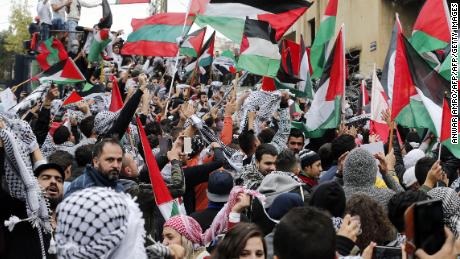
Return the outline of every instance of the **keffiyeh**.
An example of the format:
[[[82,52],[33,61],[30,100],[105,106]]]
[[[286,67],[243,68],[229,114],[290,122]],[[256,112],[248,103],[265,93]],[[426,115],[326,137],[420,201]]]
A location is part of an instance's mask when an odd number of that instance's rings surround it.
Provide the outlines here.
[[[10,220],[8,224],[11,231],[15,224],[21,221],[27,220],[36,228],[41,227],[47,231],[51,230],[48,206],[37,180],[33,173],[32,162],[29,155],[31,152],[32,147],[38,146],[34,135],[27,123],[26,127],[21,128],[20,132],[15,132],[10,128],[0,129],[0,138],[3,142],[5,153],[5,158],[4,167],[6,184],[10,195],[15,198],[25,202],[28,218],[21,220]],[[11,121],[4,124],[12,125],[15,123]]]
[[[147,258],[144,243],[145,232],[142,214],[134,200],[129,195],[122,193],[118,193],[108,188],[95,187],[79,191],[72,194],[63,201],[57,208],[57,227],[55,236],[57,243],[57,250],[59,258]]]
[[[459,232],[458,226],[460,222],[460,200],[457,194],[453,189],[446,187],[438,187],[431,190],[427,193],[430,197],[434,199],[438,199],[442,200],[442,204],[444,217],[444,222],[453,233],[458,237],[460,233]]]
[[[108,132],[111,128],[113,124],[118,117],[120,112],[119,112],[102,111],[97,114],[94,121],[94,128],[97,135],[102,135]]]
[[[257,135],[261,130],[259,126],[263,121],[267,121],[271,119],[279,107],[280,101],[280,96],[281,96],[279,91],[271,92],[257,91],[253,91],[245,101],[241,109],[241,118],[239,130],[240,134],[247,124],[248,112],[257,111],[256,117],[254,123],[254,130]]]

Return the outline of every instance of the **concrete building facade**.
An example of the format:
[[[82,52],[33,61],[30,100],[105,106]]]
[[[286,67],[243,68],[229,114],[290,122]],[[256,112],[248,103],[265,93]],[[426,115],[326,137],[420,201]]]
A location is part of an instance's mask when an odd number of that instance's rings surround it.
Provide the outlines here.
[[[412,27],[424,2],[423,0],[338,0],[338,7],[336,23],[336,34],[344,23],[347,57],[351,73],[359,73],[365,78],[369,78],[372,72],[375,63],[377,68],[382,69],[391,38],[391,33],[395,19],[395,13],[399,14],[400,19],[405,35],[409,37],[412,31]],[[329,0],[316,0],[306,13],[295,23],[287,34],[288,38],[300,43],[300,35],[303,35],[306,46],[311,46],[315,34],[318,30],[322,18]]]

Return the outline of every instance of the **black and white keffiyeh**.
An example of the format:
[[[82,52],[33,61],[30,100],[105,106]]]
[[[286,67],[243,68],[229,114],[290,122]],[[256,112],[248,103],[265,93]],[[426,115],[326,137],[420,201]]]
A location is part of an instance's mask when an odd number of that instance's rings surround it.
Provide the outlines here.
[[[8,228],[12,231],[16,223],[23,221],[29,221],[34,228],[42,228],[46,231],[50,231],[51,229],[48,205],[41,190],[37,180],[33,173],[33,168],[30,154],[38,148],[37,140],[30,127],[26,122],[19,120],[4,120],[6,128],[0,130],[0,138],[3,143],[5,154],[4,170],[5,174],[2,185],[6,187],[8,192],[12,197],[25,202],[28,219],[20,219],[13,215],[5,224]]]
[[[442,204],[444,217],[444,222],[448,227],[455,235],[457,237],[459,237],[459,229],[458,228],[460,224],[460,199],[457,194],[453,189],[446,187],[438,187],[431,190],[427,193],[430,197],[434,199],[438,199],[442,200]]]
[[[248,112],[257,111],[256,116],[254,123],[254,130],[257,135],[261,130],[259,126],[263,121],[269,121],[273,116],[279,107],[280,102],[281,98],[281,94],[279,91],[271,92],[257,91],[253,91],[246,99],[243,104],[240,113],[241,117],[239,131],[240,134],[247,124]]]
[[[112,126],[115,121],[118,117],[120,113],[119,111],[117,112],[111,112],[106,110],[106,111],[99,112],[95,117],[94,124],[94,128],[97,135],[102,135],[108,132]]]
[[[82,190],[72,194],[59,204],[57,211],[57,228],[55,233],[58,257],[63,258],[112,258],[116,259],[133,258],[148,258],[144,246],[145,231],[142,214],[134,200],[128,194],[118,193],[109,188],[96,187]]]

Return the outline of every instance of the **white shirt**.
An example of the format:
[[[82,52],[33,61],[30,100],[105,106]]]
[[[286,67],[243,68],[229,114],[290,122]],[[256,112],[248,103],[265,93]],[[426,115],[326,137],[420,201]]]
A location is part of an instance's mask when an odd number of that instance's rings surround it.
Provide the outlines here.
[[[83,0],[73,0],[72,4],[70,6],[70,10],[68,14],[67,15],[67,19],[71,19],[74,20],[79,21],[81,14],[81,7],[84,7],[91,8],[99,6],[102,2],[102,0],[92,0],[92,2],[87,2]]]
[[[44,23],[47,24],[51,25],[52,24],[51,22],[52,18],[50,5],[48,1],[45,3],[42,2],[44,1],[39,1],[37,5],[37,13],[40,18],[40,24]]]
[[[65,21],[65,11],[66,7],[64,5],[62,8],[57,11],[54,11],[53,9],[53,19],[61,18],[62,19]],[[59,6],[63,5],[65,2],[65,0],[51,0],[50,4],[52,5],[55,4]]]

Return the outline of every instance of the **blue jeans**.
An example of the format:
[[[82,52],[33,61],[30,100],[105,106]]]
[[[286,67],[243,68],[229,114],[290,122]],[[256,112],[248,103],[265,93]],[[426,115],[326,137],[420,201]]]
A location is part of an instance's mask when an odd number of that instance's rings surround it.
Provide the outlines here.
[[[52,30],[64,30],[66,29],[66,25],[64,21],[65,20],[60,17],[59,17],[52,19]]]
[[[78,27],[78,22],[77,20],[69,19],[67,22],[67,26],[69,31],[70,31],[69,35],[68,44],[67,48],[70,49],[73,40],[77,39],[77,33],[75,32],[77,25]]]
[[[50,31],[51,25],[44,23],[43,22],[40,26],[40,35],[41,41],[46,41],[50,36]]]

